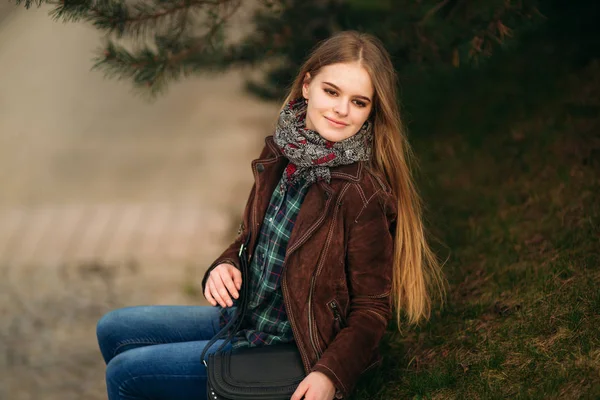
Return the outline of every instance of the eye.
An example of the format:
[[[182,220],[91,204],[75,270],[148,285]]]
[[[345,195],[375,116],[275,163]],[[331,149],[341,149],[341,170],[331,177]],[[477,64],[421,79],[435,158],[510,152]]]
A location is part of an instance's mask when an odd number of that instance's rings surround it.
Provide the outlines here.
[[[358,100],[354,100],[354,102],[357,106],[362,107],[360,108],[366,107],[367,104],[365,102]]]
[[[338,95],[336,94],[338,93],[333,90],[326,88],[322,89],[328,94],[333,96],[334,95]]]

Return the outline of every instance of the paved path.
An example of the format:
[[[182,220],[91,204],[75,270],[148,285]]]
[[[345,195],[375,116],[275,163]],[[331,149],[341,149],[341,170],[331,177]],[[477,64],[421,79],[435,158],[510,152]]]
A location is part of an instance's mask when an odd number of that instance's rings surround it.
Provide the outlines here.
[[[16,268],[31,264],[41,268],[62,263],[98,262],[107,264],[133,260],[140,264],[157,263],[180,265],[194,263],[204,254],[219,250],[231,236],[230,225],[231,215],[204,210],[195,205],[180,205],[172,203],[158,204],[134,204],[116,203],[112,204],[74,205],[25,207],[0,210],[0,265],[9,265]]]
[[[206,304],[196,291],[207,264],[215,258],[234,235],[252,180],[250,161],[257,156],[273,125],[278,105],[261,103],[242,92],[243,78],[239,71],[184,80],[172,86],[168,94],[149,104],[130,94],[130,83],[104,79],[101,73],[90,71],[94,49],[100,44],[98,32],[89,26],[54,22],[46,14],[48,9],[26,9],[0,4],[0,400],[105,399],[104,368],[95,340],[96,319],[112,308],[138,304]]]

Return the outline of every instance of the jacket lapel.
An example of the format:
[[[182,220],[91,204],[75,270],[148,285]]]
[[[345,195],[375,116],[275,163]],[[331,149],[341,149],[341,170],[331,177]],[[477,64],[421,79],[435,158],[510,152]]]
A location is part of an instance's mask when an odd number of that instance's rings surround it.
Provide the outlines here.
[[[265,158],[253,160],[251,164],[256,184],[256,195],[251,209],[252,236],[249,249],[253,249],[272,194],[276,187],[288,163],[287,159],[275,143],[272,136],[268,136],[265,142],[270,151]],[[293,228],[286,252],[288,256],[302,246],[325,221],[334,201],[337,197],[333,186],[322,181],[312,184],[306,194]],[[359,182],[363,167],[361,162],[331,168],[332,183],[337,179]]]
[[[328,214],[334,199],[334,191],[332,187],[322,182],[318,182],[310,186],[310,187],[304,198],[287,246],[286,257],[291,254],[309,239],[312,234],[322,225]]]

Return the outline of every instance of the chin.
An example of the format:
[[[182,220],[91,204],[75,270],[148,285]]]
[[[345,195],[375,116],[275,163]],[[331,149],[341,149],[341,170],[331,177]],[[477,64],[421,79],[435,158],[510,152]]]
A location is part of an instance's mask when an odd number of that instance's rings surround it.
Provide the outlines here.
[[[333,130],[327,127],[322,127],[321,129],[317,129],[317,131],[321,137],[322,137],[327,140],[334,142],[338,142],[343,140],[351,136],[346,133],[339,130]]]

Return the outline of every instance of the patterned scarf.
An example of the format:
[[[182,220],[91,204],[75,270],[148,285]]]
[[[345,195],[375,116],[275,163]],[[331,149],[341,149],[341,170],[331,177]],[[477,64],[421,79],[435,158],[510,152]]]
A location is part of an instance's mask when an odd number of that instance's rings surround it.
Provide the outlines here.
[[[303,97],[290,101],[283,109],[280,114],[274,136],[274,140],[288,159],[289,163],[284,172],[280,190],[285,189],[285,185],[291,185],[302,179],[308,184],[321,180],[331,183],[330,167],[349,164],[359,161],[366,161],[370,159],[372,148],[372,124],[368,119],[356,134],[339,142],[333,142],[325,139],[314,130],[306,129],[305,124],[307,104],[305,99]]]

